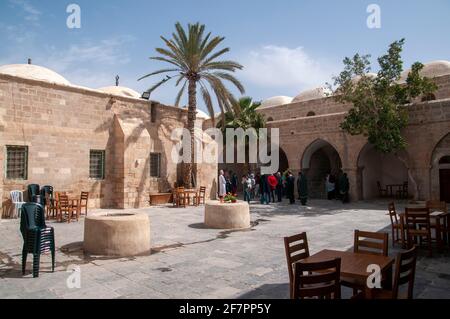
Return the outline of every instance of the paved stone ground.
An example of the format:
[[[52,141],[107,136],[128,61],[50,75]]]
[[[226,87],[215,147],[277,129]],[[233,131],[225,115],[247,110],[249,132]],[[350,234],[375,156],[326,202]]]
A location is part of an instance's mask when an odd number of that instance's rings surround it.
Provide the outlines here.
[[[18,220],[0,220],[0,298],[288,298],[288,278],[282,237],[307,231],[311,254],[325,248],[344,250],[351,249],[354,229],[373,231],[390,231],[389,218],[386,214],[387,202],[361,202],[344,205],[337,201],[310,201],[308,208],[284,203],[267,205],[252,204],[251,211],[253,227],[245,231],[223,231],[204,228],[203,223],[203,207],[185,209],[166,207],[149,208],[129,211],[147,212],[151,217],[152,254],[148,256],[110,259],[85,256],[82,251],[83,221],[69,224],[49,223],[55,228],[57,247],[57,266],[54,273],[50,272],[50,255],[44,255],[41,259],[41,272],[39,278],[31,278],[31,255],[29,255],[26,277],[21,275],[21,239]],[[415,293],[416,298],[450,298],[450,255],[447,248],[442,254],[436,252],[433,258],[427,257],[421,252],[417,267]],[[79,266],[81,273],[81,288],[68,288],[66,282],[74,266]],[[350,291],[343,287],[343,296],[348,298]],[[390,246],[390,256],[398,252]]]

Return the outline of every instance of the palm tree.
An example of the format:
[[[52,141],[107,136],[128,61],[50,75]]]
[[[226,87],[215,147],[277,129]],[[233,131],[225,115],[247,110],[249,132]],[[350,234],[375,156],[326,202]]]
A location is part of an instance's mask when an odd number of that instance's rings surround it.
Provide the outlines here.
[[[191,187],[191,181],[195,156],[194,139],[194,128],[196,116],[197,94],[197,86],[199,86],[203,100],[210,115],[214,120],[214,108],[210,91],[214,92],[220,112],[239,112],[238,105],[234,97],[224,84],[224,80],[229,82],[238,89],[241,94],[245,92],[244,87],[231,73],[244,67],[238,63],[228,60],[216,60],[231,49],[227,48],[216,50],[217,46],[226,38],[218,36],[211,37],[211,33],[205,34],[205,25],[195,24],[188,24],[187,33],[179,22],[174,25],[176,30],[172,35],[171,40],[161,36],[166,48],[155,48],[159,56],[151,57],[151,59],[168,63],[170,67],[153,72],[142,77],[139,80],[155,75],[166,74],[164,78],[149,89],[149,93],[172,79],[176,79],[176,86],[182,85],[175,99],[175,105],[178,106],[187,86],[188,96],[188,118],[187,127],[191,134],[191,161],[184,166],[183,182],[186,187]]]
[[[244,131],[253,127],[256,131],[257,138],[260,134],[259,129],[266,127],[266,121],[264,115],[258,112],[257,113],[257,108],[262,104],[259,102],[254,103],[251,97],[243,97],[238,100],[239,109],[239,113],[235,112],[226,112],[222,117],[222,121],[217,124],[217,128],[221,128],[224,133],[224,140],[226,136],[225,132],[226,128],[235,128],[233,129],[242,128]],[[246,154],[246,160],[244,164],[244,172],[247,172],[249,170],[247,157],[249,153],[249,147],[247,139],[245,142]]]

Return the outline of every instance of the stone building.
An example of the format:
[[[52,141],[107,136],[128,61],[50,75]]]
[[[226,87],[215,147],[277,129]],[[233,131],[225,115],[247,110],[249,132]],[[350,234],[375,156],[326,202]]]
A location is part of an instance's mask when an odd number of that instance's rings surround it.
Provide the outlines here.
[[[171,159],[174,142],[171,138],[172,129],[184,127],[187,117],[187,110],[142,99],[140,94],[128,88],[116,86],[93,89],[73,85],[62,76],[48,69],[34,65],[0,65],[0,165],[0,207],[6,215],[11,190],[26,190],[27,184],[52,185],[57,191],[67,191],[77,194],[82,191],[90,191],[90,207],[126,208],[147,206],[149,192],[166,192],[181,177],[179,166]],[[197,185],[205,185],[209,191],[207,196],[213,194],[217,169],[216,164],[201,164],[197,170]],[[197,125],[202,127],[205,116],[199,116]]]
[[[413,193],[413,182],[417,183],[420,199],[441,199],[450,202],[450,61],[437,61],[425,64],[422,75],[433,78],[439,89],[431,96],[419,98],[409,106],[409,124],[403,133],[408,145],[407,149],[396,155],[384,155],[376,152],[363,136],[351,136],[343,132],[339,126],[351,105],[340,104],[322,88],[304,91],[294,98],[283,96],[273,97],[263,101],[259,111],[265,115],[269,127],[280,128],[280,166],[290,168],[296,175],[300,169],[304,170],[309,178],[310,197],[324,198],[325,194],[324,180],[326,173],[330,171],[335,174],[341,169],[348,174],[351,186],[350,193],[352,200],[361,199],[371,199],[378,196],[377,180],[383,186],[391,184],[400,184],[409,181],[409,193]],[[408,71],[404,71],[400,81],[405,81]]]

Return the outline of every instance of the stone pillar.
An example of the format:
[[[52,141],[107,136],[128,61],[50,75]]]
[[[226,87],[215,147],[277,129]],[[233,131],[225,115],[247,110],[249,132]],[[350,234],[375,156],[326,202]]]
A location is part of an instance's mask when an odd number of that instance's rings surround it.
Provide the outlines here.
[[[350,187],[349,193],[350,201],[357,201],[358,199],[358,170],[355,168],[343,168],[343,172],[346,173],[349,181]]]

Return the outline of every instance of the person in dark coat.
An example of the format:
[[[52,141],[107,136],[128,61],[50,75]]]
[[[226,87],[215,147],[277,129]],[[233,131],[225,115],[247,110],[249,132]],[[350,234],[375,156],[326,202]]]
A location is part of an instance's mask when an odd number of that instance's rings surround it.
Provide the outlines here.
[[[299,201],[300,199],[302,206],[306,205],[308,196],[308,192],[307,177],[300,171],[298,176],[297,185],[298,192],[299,196]]]
[[[233,195],[237,194],[238,182],[238,178],[236,174],[237,173],[233,173],[232,175],[231,182],[231,192]]]
[[[269,194],[269,185],[267,179],[267,174],[266,176],[265,174],[260,176],[260,203],[263,204],[269,204],[269,199],[270,201]]]
[[[277,184],[276,189],[278,203],[282,201],[283,185],[283,180],[280,172],[277,172],[276,176],[277,180]]]
[[[341,198],[343,203],[348,203],[349,201],[349,181],[346,173],[343,173],[340,178],[339,181],[339,189]]]
[[[295,178],[292,174],[289,170],[286,182],[286,188],[288,199],[289,197],[290,204],[294,204],[295,202],[294,192]]]

